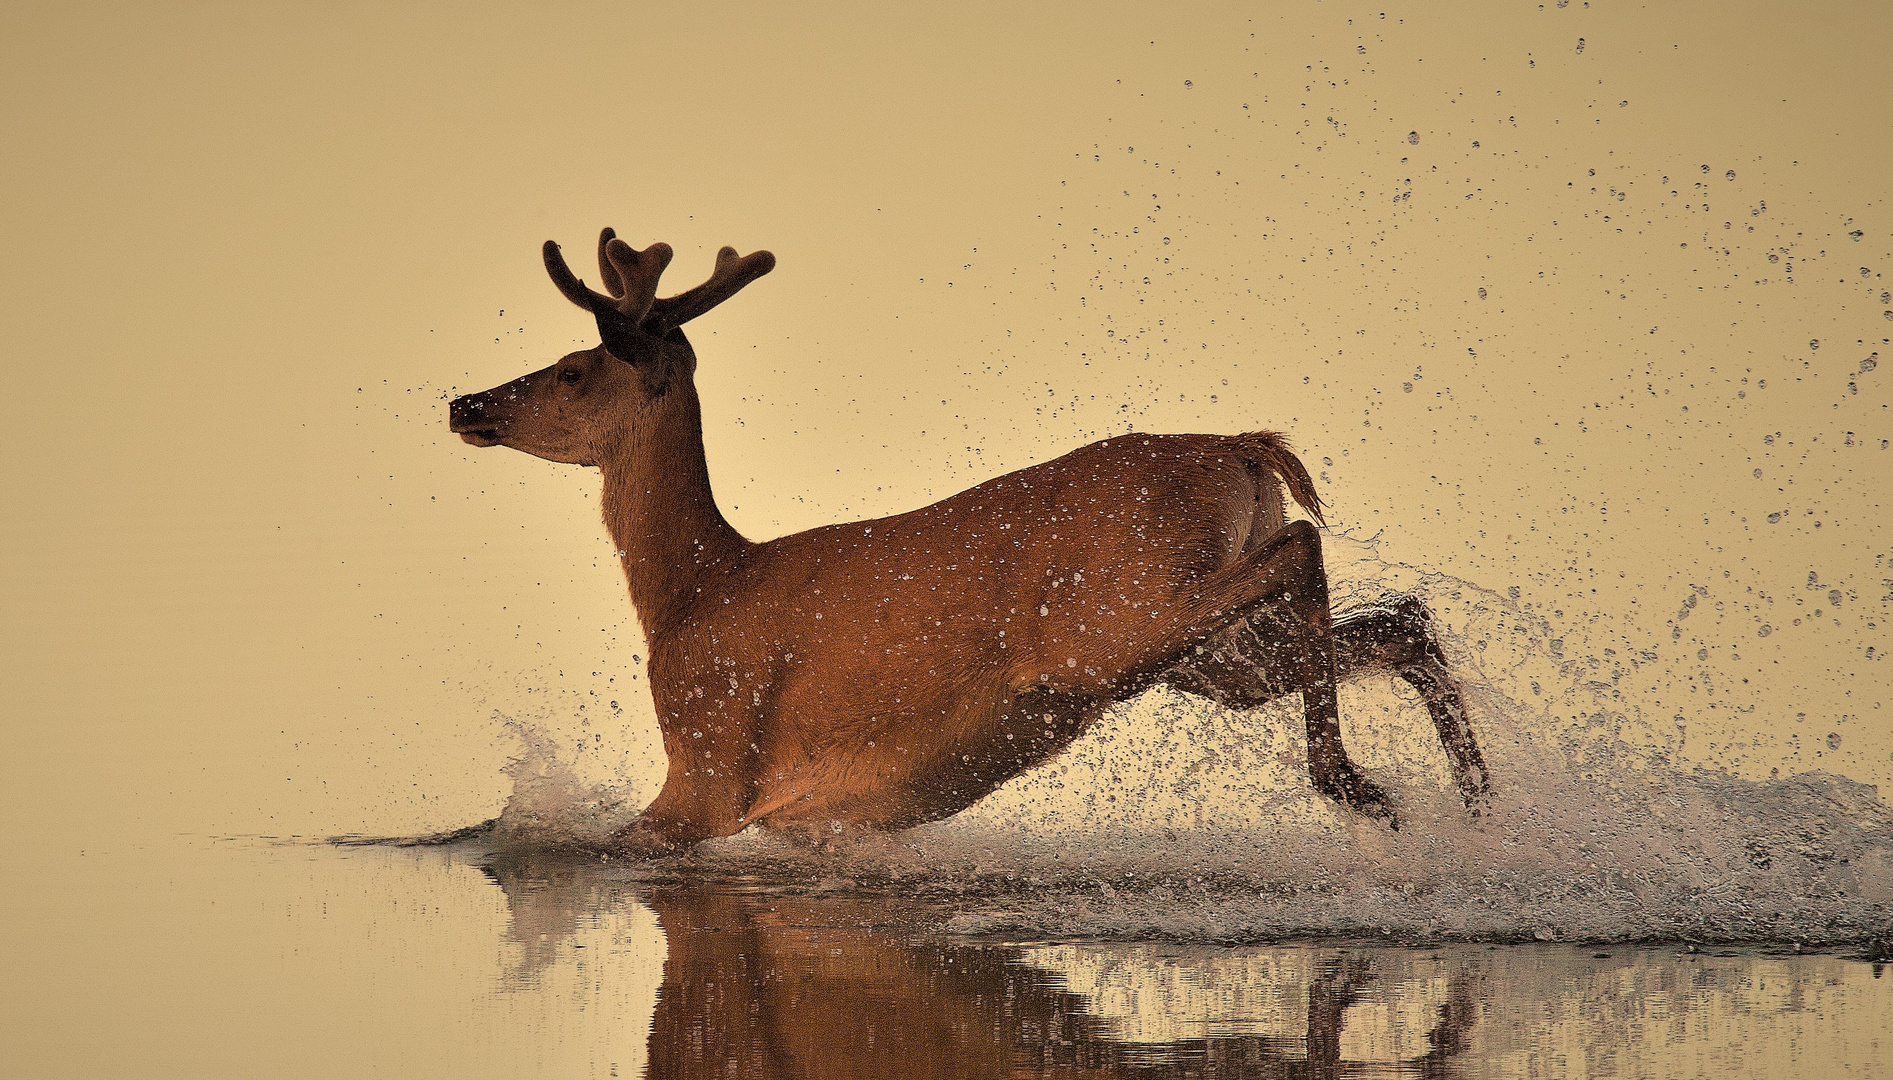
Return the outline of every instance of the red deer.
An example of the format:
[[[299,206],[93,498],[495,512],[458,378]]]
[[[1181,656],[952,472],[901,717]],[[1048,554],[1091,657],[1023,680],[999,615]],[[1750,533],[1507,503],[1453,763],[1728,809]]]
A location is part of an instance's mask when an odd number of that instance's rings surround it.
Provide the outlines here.
[[[757,824],[815,844],[849,828],[898,829],[953,815],[1068,745],[1109,707],[1163,682],[1239,709],[1300,692],[1313,787],[1353,810],[1395,822],[1389,797],[1353,764],[1342,745],[1336,679],[1390,669],[1423,694],[1464,799],[1475,808],[1488,787],[1482,758],[1420,601],[1406,596],[1332,620],[1317,528],[1287,519],[1282,487],[1318,522],[1323,508],[1306,470],[1277,433],[1115,436],[902,515],[815,529],[759,543],[740,536],[717,509],[706,465],[692,347],[680,329],[774,267],[773,255],[721,249],[708,282],[663,300],[654,293],[673,252],[661,242],[638,252],[606,228],[598,246],[603,295],[573,276],[554,242],[544,245],[544,264],[564,295],[594,315],[603,342],[511,382],[451,402],[450,428],[473,446],[505,445],[548,460],[601,469],[603,514],[649,646],[648,674],[668,762],[667,780],[653,802],[612,840],[615,851],[646,858]]]

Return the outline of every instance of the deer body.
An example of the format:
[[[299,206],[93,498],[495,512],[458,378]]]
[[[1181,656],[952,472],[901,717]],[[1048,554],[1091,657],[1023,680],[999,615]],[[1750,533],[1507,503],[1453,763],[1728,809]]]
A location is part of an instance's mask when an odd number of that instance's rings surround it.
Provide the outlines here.
[[[1284,524],[1281,491],[1241,437],[1139,435],[1099,443],[899,516],[820,528],[758,545],[734,540],[692,574],[671,578],[690,593],[674,601],[674,622],[650,624],[651,678],[676,783],[691,791],[723,787],[693,772],[743,760],[729,781],[748,790],[717,792],[718,805],[692,808],[778,826],[839,821],[889,829],[952,814],[1065,745],[1110,701],[1146,687],[1157,673],[1124,654],[1139,624],[1161,619],[1196,585]]]
[[[1391,668],[1422,688],[1469,801],[1485,791],[1484,767],[1417,603],[1333,625],[1316,531],[1305,522],[1287,523],[1283,485],[1317,518],[1321,510],[1306,471],[1277,435],[1126,435],[1099,442],[902,515],[816,529],[757,544],[740,537],[716,509],[704,457],[692,351],[677,326],[774,265],[767,252],[741,259],[725,248],[710,283],[664,302],[653,297],[669,248],[633,250],[605,230],[599,262],[612,298],[585,289],[549,243],[546,264],[567,295],[596,314],[605,343],[517,381],[453,402],[453,429],[474,445],[502,445],[602,469],[604,514],[650,647],[648,672],[670,769],[662,792],[615,842],[623,852],[648,856],[756,824],[814,840],[850,827],[894,829],[951,815],[1068,745],[1108,707],[1163,680],[1229,704],[1248,705],[1299,689],[1308,721],[1311,774],[1318,789],[1359,810],[1391,817],[1384,794],[1358,774],[1342,748],[1334,697],[1338,643],[1343,672]]]

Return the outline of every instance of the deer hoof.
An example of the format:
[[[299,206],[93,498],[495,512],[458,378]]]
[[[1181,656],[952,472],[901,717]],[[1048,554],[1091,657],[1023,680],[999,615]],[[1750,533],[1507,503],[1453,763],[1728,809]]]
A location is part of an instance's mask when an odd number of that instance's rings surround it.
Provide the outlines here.
[[[1466,780],[1461,782],[1461,795],[1470,816],[1476,818],[1480,817],[1490,808],[1491,798],[1491,791],[1489,779],[1481,768],[1475,772]]]
[[[643,861],[657,858],[676,850],[656,830],[643,820],[635,820],[614,833],[605,846],[610,854],[621,858]]]
[[[1385,819],[1390,829],[1398,831],[1399,823],[1390,799],[1386,792],[1350,765],[1335,773],[1315,779],[1315,786],[1318,791],[1354,811],[1368,817]]]

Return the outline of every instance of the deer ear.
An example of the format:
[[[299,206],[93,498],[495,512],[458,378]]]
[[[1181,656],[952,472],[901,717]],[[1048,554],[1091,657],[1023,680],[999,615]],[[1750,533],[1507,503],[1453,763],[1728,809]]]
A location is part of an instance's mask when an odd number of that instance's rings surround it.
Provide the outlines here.
[[[634,321],[612,309],[595,312],[603,346],[614,358],[634,366],[646,365],[653,361],[658,344],[655,338],[639,329]]]

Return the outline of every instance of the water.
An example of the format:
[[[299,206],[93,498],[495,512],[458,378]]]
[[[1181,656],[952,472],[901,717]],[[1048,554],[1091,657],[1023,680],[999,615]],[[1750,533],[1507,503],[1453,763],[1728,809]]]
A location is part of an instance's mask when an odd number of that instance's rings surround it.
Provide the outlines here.
[[[761,875],[706,875],[701,865],[630,867],[572,855],[521,855],[481,841],[417,849],[198,839],[17,867],[19,885],[51,871],[70,886],[55,903],[29,888],[8,890],[6,918],[8,1070],[15,1076],[239,1076],[568,1077],[1417,1076],[1512,1077],[1886,1075],[1893,988],[1883,965],[1848,958],[1857,949],[1421,942],[1352,936],[1219,942],[958,932],[956,918],[995,906],[994,898],[845,883],[812,867]],[[76,1009],[92,1037],[69,1037]]]

